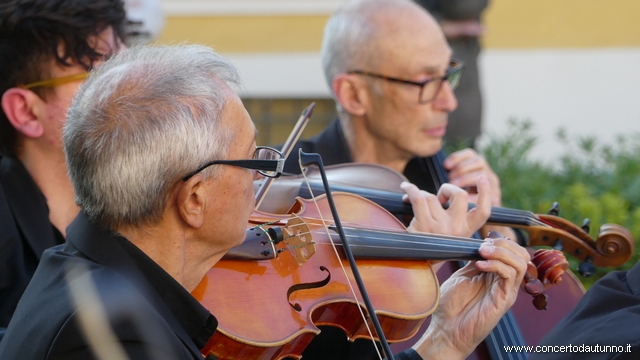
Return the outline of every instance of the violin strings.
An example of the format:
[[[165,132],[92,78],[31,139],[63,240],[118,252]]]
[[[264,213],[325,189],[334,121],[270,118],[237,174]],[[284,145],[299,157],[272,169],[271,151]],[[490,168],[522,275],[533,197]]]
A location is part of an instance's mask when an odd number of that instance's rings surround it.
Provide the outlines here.
[[[424,253],[440,254],[449,253],[453,251],[463,251],[478,250],[483,240],[462,238],[442,235],[431,235],[415,233],[399,232],[388,230],[374,230],[346,227],[354,233],[360,232],[366,234],[367,238],[373,241],[380,241],[385,242],[390,245],[372,244],[357,244],[351,245],[355,248],[366,249],[397,250],[400,243],[403,250]],[[288,245],[288,249],[291,250],[311,245],[323,245],[315,240],[308,243],[294,246]],[[309,232],[303,231],[284,238],[285,239],[303,235],[313,235],[313,231]],[[285,226],[289,228],[304,227],[306,224],[295,224]],[[336,246],[333,239],[333,235],[329,234],[332,246]],[[354,237],[354,234],[347,234],[347,236]],[[395,238],[402,235],[402,239]],[[343,246],[339,242],[338,246]],[[327,222],[322,219],[323,223]],[[443,241],[447,241],[446,245]]]
[[[355,231],[360,231],[368,233],[376,233],[391,236],[401,236],[405,238],[410,238],[412,237],[418,239],[416,242],[420,242],[426,237],[431,237],[436,240],[444,240],[454,242],[466,242],[475,245],[483,242],[483,240],[446,235],[427,233],[415,233],[398,231],[398,230],[379,227],[372,225],[374,227],[365,229],[358,227],[352,227],[346,226],[343,228]],[[305,226],[302,224],[295,224],[293,225],[287,225],[287,227]],[[346,221],[348,222],[342,222],[348,225],[356,223]],[[399,240],[389,239],[392,241],[408,241],[406,240]],[[326,224],[328,223],[323,219],[318,219],[321,220]],[[290,217],[292,218],[282,220],[289,220],[295,217]]]
[[[468,244],[443,243],[424,241],[425,239],[421,237],[420,241],[413,241],[392,239],[384,237],[375,237],[367,236],[367,238],[373,241],[378,240],[393,243],[414,244],[422,247],[413,247],[403,246],[402,249],[408,251],[432,253],[449,253],[452,251],[461,251],[478,250],[481,242],[470,243]],[[372,249],[397,250],[399,246],[389,246],[373,244],[354,244],[350,247],[365,249],[365,248]],[[318,245],[326,245],[331,243],[332,246],[342,246],[342,244],[333,242],[333,237],[337,234],[330,234],[331,239],[328,243],[313,241],[311,243]],[[300,235],[313,235],[314,231],[309,233],[300,233]],[[345,234],[349,237],[353,238],[355,235]],[[445,249],[438,249],[438,247],[445,247]],[[322,231],[316,231],[317,233]]]
[[[492,331],[489,336],[490,340],[493,344],[495,349],[503,349],[503,344],[518,345],[526,345],[518,329],[514,318],[512,312],[508,312],[498,323],[495,329],[497,331]],[[502,351],[497,351],[498,358],[503,359],[505,355],[509,359],[520,359],[524,360],[529,355],[526,353],[502,353]]]
[[[405,233],[389,231],[365,230],[357,228],[351,228],[347,227],[344,229],[365,233],[370,240],[379,240],[386,241],[390,243],[429,245],[433,246],[442,245],[442,242],[447,242],[450,248],[461,249],[478,249],[484,240],[462,238],[442,235]],[[285,237],[285,239],[299,235],[313,235],[314,231],[307,232],[301,232],[291,236]],[[393,236],[402,236],[403,239],[394,238]],[[355,235],[351,234],[347,234],[347,236],[354,237]],[[388,247],[388,249],[396,249],[393,247]],[[297,224],[293,226],[303,226]],[[371,236],[374,234],[380,236]],[[360,245],[353,245],[358,246],[363,247]]]
[[[492,215],[499,216],[507,220],[515,221],[520,224],[527,225],[534,225],[548,227],[548,225],[538,219],[536,215],[529,211],[505,208],[495,207],[492,210]],[[385,200],[391,202],[397,201],[397,199],[394,195],[399,196],[403,195],[398,192],[388,191],[389,195],[381,194],[376,194],[376,197],[380,200]],[[352,187],[352,184],[348,182],[339,181],[335,181],[332,183],[346,187],[348,192],[348,187]],[[383,192],[385,190],[381,190],[371,187],[365,187],[366,190],[379,191]],[[316,182],[310,182],[315,186],[319,187],[322,185]],[[358,194],[358,189],[355,189],[351,192]]]
[[[520,223],[526,225],[536,225],[541,226],[548,227],[548,225],[538,219],[536,215],[529,211],[511,209],[501,208],[492,208],[491,214],[501,217],[508,220],[516,220]]]
[[[372,332],[362,308],[363,306],[360,302],[342,261],[338,261],[345,276],[348,285],[356,303],[365,327],[366,328],[378,356],[380,360],[384,359],[377,346]],[[328,236],[337,259],[340,260],[340,256],[328,228],[320,210],[319,206],[313,193],[308,179],[305,173],[302,172],[306,184],[315,206],[320,216],[327,235]],[[298,162],[301,170],[304,169],[299,156]],[[392,356],[390,353],[386,355]],[[376,316],[374,313],[372,316]]]

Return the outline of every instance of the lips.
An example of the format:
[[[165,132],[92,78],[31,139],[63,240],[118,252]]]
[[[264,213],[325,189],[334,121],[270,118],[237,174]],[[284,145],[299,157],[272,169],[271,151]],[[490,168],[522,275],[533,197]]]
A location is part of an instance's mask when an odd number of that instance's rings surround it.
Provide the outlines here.
[[[425,130],[424,133],[429,136],[436,137],[443,137],[446,133],[446,126],[438,126],[440,127],[435,127]]]

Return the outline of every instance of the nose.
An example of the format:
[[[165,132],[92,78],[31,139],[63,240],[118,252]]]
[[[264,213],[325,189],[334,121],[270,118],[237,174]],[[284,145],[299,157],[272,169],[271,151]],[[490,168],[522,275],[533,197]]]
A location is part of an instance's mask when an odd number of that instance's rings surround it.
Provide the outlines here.
[[[456,97],[448,81],[444,81],[441,89],[433,103],[435,109],[449,113],[454,111],[458,107],[458,102]]]

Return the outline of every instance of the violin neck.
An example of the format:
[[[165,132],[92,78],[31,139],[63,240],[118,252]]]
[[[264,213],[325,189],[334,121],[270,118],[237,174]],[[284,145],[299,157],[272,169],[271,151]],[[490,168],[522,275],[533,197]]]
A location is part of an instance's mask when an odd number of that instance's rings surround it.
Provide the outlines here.
[[[339,191],[352,193],[361,196],[370,200],[381,206],[391,213],[397,216],[413,216],[413,210],[410,203],[405,203],[402,199],[402,194],[384,190],[369,189],[361,188],[345,185],[335,185],[330,185],[332,191]],[[538,221],[537,216],[529,211],[498,207],[492,207],[488,223],[523,226],[534,226]],[[317,182],[310,182],[310,186],[313,193],[316,196],[324,194],[324,189],[321,183]],[[303,185],[299,191],[299,196],[306,198],[312,197],[307,187]],[[476,204],[470,203],[469,209],[474,208]]]
[[[481,240],[431,234],[388,231],[354,228],[344,228],[352,252],[355,258],[362,259],[382,259],[391,260],[395,259],[410,260],[481,260],[478,250],[483,241]],[[339,240],[336,232],[332,237],[337,244]],[[334,232],[336,228],[330,227]]]
[[[354,186],[334,184],[330,184],[330,188],[332,192],[337,191],[351,193],[361,196],[379,205],[391,213],[397,216],[413,216],[413,210],[411,204],[402,201],[402,194],[389,191],[354,187]],[[299,190],[299,196],[306,198],[310,198],[324,194],[324,188],[321,182],[310,181],[309,184],[313,193],[313,195],[309,192],[308,188],[303,184]]]

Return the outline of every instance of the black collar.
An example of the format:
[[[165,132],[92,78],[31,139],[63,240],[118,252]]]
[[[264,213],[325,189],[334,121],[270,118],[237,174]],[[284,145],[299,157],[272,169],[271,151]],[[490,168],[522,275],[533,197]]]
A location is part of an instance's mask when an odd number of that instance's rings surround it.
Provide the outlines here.
[[[627,279],[629,286],[632,291],[636,296],[640,296],[640,263],[638,263],[635,265],[628,271],[627,275]]]
[[[316,152],[321,155],[325,166],[354,162],[353,161],[339,118],[331,123],[325,130],[315,137],[312,141],[316,143]]]
[[[199,349],[204,347],[216,329],[218,324],[216,319],[183,287],[148,256],[127,239],[108,230],[102,229],[90,221],[86,214],[82,211],[68,228],[67,240],[88,258],[104,266],[114,270],[135,285],[141,287],[143,292],[156,309],[166,320],[183,342],[187,343],[187,339],[192,340]]]
[[[62,235],[49,221],[49,209],[44,196],[21,162],[14,157],[3,155],[0,159],[0,185],[17,224],[39,261],[44,250],[64,242]]]
[[[320,154],[325,166],[347,163],[353,162],[341,124],[339,117],[326,127],[322,132],[311,139],[298,142],[297,147],[306,152],[311,152]],[[436,186],[434,177],[431,173],[426,158],[413,158],[407,165],[404,171],[404,175],[413,183],[421,189],[428,191],[432,193],[436,193],[439,186]],[[294,149],[285,164],[285,171],[289,173],[298,174],[299,173],[297,149]],[[433,160],[438,161],[434,154]]]

